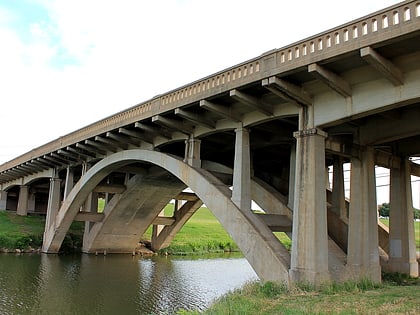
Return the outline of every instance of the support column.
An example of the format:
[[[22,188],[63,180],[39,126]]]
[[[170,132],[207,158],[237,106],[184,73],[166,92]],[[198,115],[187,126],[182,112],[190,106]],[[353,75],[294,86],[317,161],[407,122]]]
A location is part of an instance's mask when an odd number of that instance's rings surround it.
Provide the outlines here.
[[[351,158],[351,165],[350,202],[349,216],[348,247],[347,265],[350,276],[355,280],[369,279],[375,282],[381,282],[381,271],[379,259],[378,242],[378,221],[376,193],[375,162],[374,150],[371,148],[366,148],[360,152],[360,158]]]
[[[296,165],[296,145],[292,144],[291,148],[290,157],[289,179],[289,187],[288,198],[288,202],[287,206],[291,209],[293,210],[294,204],[294,193],[295,185]]]
[[[330,280],[328,268],[328,247],[327,224],[327,209],[325,183],[325,140],[326,134],[322,131],[315,128],[298,131],[294,134],[297,140],[296,151],[296,164],[295,187],[293,214],[293,226],[290,275],[293,282],[306,282],[317,285],[326,282]]]
[[[28,206],[29,190],[29,186],[23,185],[19,187],[21,188],[20,189],[18,202],[17,209],[17,215],[24,216],[26,216],[28,211]]]
[[[246,128],[240,127],[242,128],[235,129],[236,136],[235,145],[235,152],[233,176],[233,183],[232,200],[241,210],[246,211],[251,210],[251,174],[250,151],[249,132]]]
[[[390,169],[390,198],[389,231],[389,267],[391,271],[408,274],[413,277],[419,277],[419,270],[416,258],[416,248],[414,230],[414,220],[412,198],[412,193],[410,167],[410,163],[408,159],[403,159],[399,169]]]
[[[64,199],[66,199],[68,195],[73,188],[74,184],[74,173],[73,169],[69,166],[67,167],[65,184],[64,193]]]
[[[345,192],[344,182],[343,165],[343,158],[335,155],[333,165],[333,173],[332,198],[331,202],[332,204],[332,209],[344,222],[348,222],[348,216],[346,207]]]
[[[189,165],[193,167],[200,168],[201,166],[200,148],[201,144],[201,140],[196,139],[192,137],[185,141],[185,156],[184,161]]]
[[[61,180],[59,178],[53,177],[50,180],[49,196],[48,199],[47,211],[45,227],[45,231],[49,231],[49,228],[55,224],[55,219],[60,207],[61,198],[60,188],[61,184]],[[46,239],[46,237],[45,232],[44,233],[44,239]]]
[[[7,204],[7,193],[8,195],[7,191],[1,190],[0,191],[0,210],[6,210]]]
[[[85,202],[84,207],[84,211],[86,212],[97,213],[98,211],[98,200],[99,194],[96,192],[91,192],[88,196]],[[96,222],[85,221],[84,236],[84,238],[88,236],[91,229],[95,223]]]
[[[35,193],[30,193],[28,197],[28,212],[35,212],[36,198],[36,197]]]

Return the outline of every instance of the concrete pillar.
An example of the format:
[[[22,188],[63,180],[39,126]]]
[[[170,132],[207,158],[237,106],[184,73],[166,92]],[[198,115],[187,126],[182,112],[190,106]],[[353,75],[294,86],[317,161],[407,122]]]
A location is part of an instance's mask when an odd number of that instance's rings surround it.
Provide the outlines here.
[[[159,225],[155,224],[153,225],[152,226],[152,237],[151,235],[152,248],[157,248],[157,246],[155,246],[157,242],[158,238],[159,235],[164,228],[166,226],[162,225]],[[178,200],[175,200],[174,208],[174,212],[178,210]],[[164,209],[158,215],[162,217],[165,216]]]
[[[292,282],[308,282],[317,285],[326,282],[330,280],[328,268],[328,247],[327,224],[327,209],[325,183],[325,140],[326,134],[322,131],[313,127],[312,129],[302,130],[294,133],[297,140],[296,151],[296,167],[293,218],[291,261],[290,278]]]
[[[375,161],[374,150],[371,148],[366,148],[360,152],[360,158],[351,158],[351,165],[350,201],[349,216],[347,264],[349,276],[355,280],[368,279],[377,282],[381,282],[381,271],[379,259],[378,242],[378,220],[376,194]]]
[[[35,212],[35,207],[36,197],[35,193],[30,193],[28,199],[28,212]]]
[[[68,195],[73,188],[74,184],[74,173],[73,169],[69,166],[67,168],[66,175],[64,193],[64,199],[66,199]]]
[[[189,166],[200,168],[201,166],[200,148],[201,144],[201,140],[196,139],[192,137],[185,141],[185,156],[184,160]]]
[[[416,248],[414,230],[414,220],[412,198],[411,178],[410,171],[410,163],[407,159],[402,161],[400,169],[390,169],[390,192],[389,237],[389,267],[391,271],[408,274],[413,277],[419,277],[419,270],[416,258]]]
[[[50,180],[49,196],[48,198],[47,211],[45,227],[45,231],[46,231],[48,231],[50,226],[54,225],[57,213],[58,213],[60,207],[61,199],[61,191],[60,193],[61,180],[58,178],[53,177]],[[46,239],[45,235],[44,231],[44,239]]]
[[[242,127],[234,130],[236,134],[235,147],[234,168],[233,173],[233,183],[232,200],[241,210],[246,211],[251,209],[251,177],[250,156],[250,152],[249,131],[245,128]]]
[[[346,207],[345,192],[344,180],[343,165],[343,158],[335,155],[333,165],[333,173],[332,198],[331,202],[332,204],[332,209],[344,222],[348,222],[348,216]]]
[[[19,187],[21,188],[20,189],[18,202],[17,209],[17,215],[24,216],[26,216],[28,211],[28,206],[29,190],[29,186],[23,185]]]
[[[88,196],[85,202],[83,211],[95,213],[99,212],[98,211],[98,202],[99,194],[96,192],[91,192]],[[85,228],[84,235],[84,239],[86,235],[88,238],[88,234],[95,223],[96,222],[85,221],[85,225],[84,230]]]
[[[296,144],[292,144],[291,148],[290,157],[289,179],[289,185],[288,202],[287,206],[291,209],[293,210],[294,204],[294,193],[295,185],[296,165]]]
[[[1,190],[0,191],[0,210],[6,210],[7,204],[7,193],[8,195],[7,191]]]

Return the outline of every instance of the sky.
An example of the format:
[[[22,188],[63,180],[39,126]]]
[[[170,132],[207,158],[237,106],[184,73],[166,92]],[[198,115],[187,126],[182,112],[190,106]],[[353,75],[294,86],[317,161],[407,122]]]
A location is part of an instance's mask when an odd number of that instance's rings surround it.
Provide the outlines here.
[[[266,0],[154,0],[0,0],[0,123],[2,134],[0,141],[0,165],[30,150],[101,119],[176,88],[257,56],[267,51],[282,47],[397,3],[395,0],[304,0],[298,1]]]

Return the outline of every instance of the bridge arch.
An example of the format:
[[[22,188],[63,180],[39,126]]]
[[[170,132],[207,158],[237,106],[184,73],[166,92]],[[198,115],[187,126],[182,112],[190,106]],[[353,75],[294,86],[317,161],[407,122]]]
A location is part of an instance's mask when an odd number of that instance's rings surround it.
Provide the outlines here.
[[[265,281],[274,281],[289,282],[288,271],[290,264],[290,254],[280,243],[267,226],[251,212],[240,210],[231,200],[231,190],[211,174],[205,170],[192,167],[175,157],[160,152],[137,149],[117,152],[102,160],[93,166],[79,181],[74,187],[67,198],[63,203],[56,217],[54,224],[46,228],[43,247],[43,252],[53,253],[58,251],[69,227],[87,196],[106,175],[126,165],[136,162],[146,162],[160,167],[169,172],[191,188],[208,207],[232,237],[261,279]]]

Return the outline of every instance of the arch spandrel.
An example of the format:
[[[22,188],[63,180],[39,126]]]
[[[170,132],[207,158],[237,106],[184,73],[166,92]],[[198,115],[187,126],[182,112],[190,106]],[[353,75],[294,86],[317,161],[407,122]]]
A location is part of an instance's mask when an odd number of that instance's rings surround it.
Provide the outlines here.
[[[266,281],[275,281],[288,282],[288,271],[290,264],[290,254],[280,243],[268,227],[251,212],[240,210],[231,200],[231,192],[229,188],[208,172],[202,169],[193,168],[177,158],[159,152],[137,149],[115,153],[96,164],[80,179],[64,202],[56,218],[54,226],[50,226],[45,235],[43,247],[43,252],[58,252],[67,231],[85,199],[101,180],[111,172],[134,162],[147,162],[161,167],[176,177],[192,189],[207,206],[235,241],[260,278]]]

